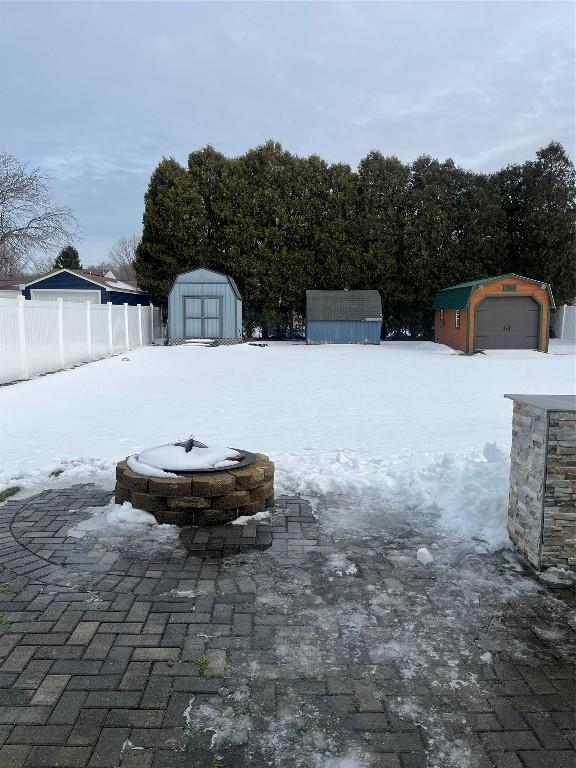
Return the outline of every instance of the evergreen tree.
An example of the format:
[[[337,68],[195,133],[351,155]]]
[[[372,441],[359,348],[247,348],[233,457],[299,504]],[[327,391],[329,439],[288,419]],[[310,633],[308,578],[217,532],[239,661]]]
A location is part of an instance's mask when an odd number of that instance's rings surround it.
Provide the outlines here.
[[[202,241],[203,221],[201,200],[189,181],[188,172],[173,159],[164,158],[153,173],[145,198],[142,239],[137,248],[134,264],[140,287],[151,294],[156,303],[164,303],[176,276],[180,273],[203,265],[198,259],[198,250],[194,245]]]
[[[188,160],[188,175],[189,181],[201,203],[199,213],[202,224],[198,233],[198,239],[194,242],[195,261],[205,267],[215,269],[222,269],[222,246],[221,237],[224,222],[220,220],[218,212],[218,198],[221,192],[222,176],[230,161],[223,155],[209,145],[198,151],[190,153]]]
[[[428,337],[432,331],[432,302],[437,289],[468,280],[512,271],[552,283],[558,301],[570,300],[576,293],[574,265],[575,211],[575,169],[560,145],[554,143],[538,152],[535,160],[488,175],[464,171],[450,160],[440,162],[424,155],[409,165],[373,150],[362,160],[356,173],[346,164],[329,165],[318,156],[295,157],[272,140],[230,160],[209,146],[190,154],[186,170],[173,159],[163,159],[155,171],[146,194],[143,233],[135,264],[141,286],[163,302],[176,275],[202,265],[232,275],[238,284],[244,298],[243,313],[247,332],[260,324],[265,334],[291,334],[293,325],[304,313],[306,289],[376,288],[382,293],[385,337],[409,332],[413,337]]]
[[[309,227],[313,238],[311,242],[314,280],[312,284],[306,287],[329,290],[340,290],[354,287],[357,280],[361,250],[358,236],[360,229],[358,219],[358,189],[356,175],[347,164],[335,164],[328,167],[325,163],[312,191],[315,204],[309,203],[310,222]]]
[[[54,268],[81,269],[81,265],[78,251],[73,245],[67,245],[61,249],[54,263]]]
[[[521,166],[509,166],[500,173],[499,177],[508,223],[507,230],[509,247],[508,270],[535,279],[550,283],[557,303],[572,301],[576,295],[576,178],[574,166],[560,144],[555,142],[539,150],[534,161],[527,161]]]
[[[402,324],[404,298],[407,287],[401,278],[405,265],[404,233],[406,225],[407,192],[411,169],[395,157],[384,157],[379,151],[372,151],[360,162],[358,172],[358,238],[361,255],[355,266],[356,279],[353,287],[364,289],[374,288],[380,291],[383,303],[383,332],[385,336],[397,332]]]

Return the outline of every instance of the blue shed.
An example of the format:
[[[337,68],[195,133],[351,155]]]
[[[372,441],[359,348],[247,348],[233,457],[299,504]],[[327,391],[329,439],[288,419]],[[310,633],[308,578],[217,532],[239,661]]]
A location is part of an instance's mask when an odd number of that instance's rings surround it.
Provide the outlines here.
[[[235,281],[229,276],[202,267],[192,271],[178,275],[169,294],[168,307],[168,335],[170,340],[202,338],[219,339],[242,339],[242,299]]]
[[[150,297],[134,285],[118,280],[111,271],[103,275],[80,270],[61,268],[40,276],[22,286],[22,293],[26,299],[45,300],[55,300],[60,298],[67,302],[82,302],[122,304],[126,303],[133,306],[139,304],[146,305],[150,304]]]
[[[380,294],[377,290],[349,290],[335,291],[307,290],[306,295],[306,341],[311,344],[340,343],[380,344],[382,320],[382,306]]]

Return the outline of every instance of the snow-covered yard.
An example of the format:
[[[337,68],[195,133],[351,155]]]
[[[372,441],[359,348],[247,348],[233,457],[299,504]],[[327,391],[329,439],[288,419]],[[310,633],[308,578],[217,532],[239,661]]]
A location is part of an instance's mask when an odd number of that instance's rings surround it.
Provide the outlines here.
[[[569,393],[575,390],[574,347],[552,342],[550,355],[524,351],[501,351],[467,357],[433,343],[388,342],[378,346],[310,346],[278,342],[263,348],[248,345],[225,347],[149,347],[67,371],[0,388],[1,439],[0,488],[17,485],[26,491],[87,481],[113,487],[114,465],[118,460],[145,447],[187,437],[192,433],[209,445],[227,445],[268,453],[277,463],[277,492],[311,494],[344,493],[372,500],[366,507],[370,527],[379,525],[373,509],[407,506],[440,512],[440,520],[457,535],[483,537],[492,548],[505,543],[505,518],[512,404],[503,393]],[[335,513],[334,525],[363,527],[363,515],[357,512],[353,521]]]

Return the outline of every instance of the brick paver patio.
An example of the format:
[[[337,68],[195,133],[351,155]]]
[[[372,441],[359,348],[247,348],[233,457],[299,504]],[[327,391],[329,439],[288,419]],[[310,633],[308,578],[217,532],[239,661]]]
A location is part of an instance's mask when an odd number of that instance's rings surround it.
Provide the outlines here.
[[[0,767],[199,768],[280,766],[320,768],[483,768],[575,768],[573,594],[567,589],[550,590],[522,569],[509,553],[482,554],[482,547],[451,541],[431,524],[421,528],[407,513],[387,515],[376,533],[329,526],[329,502],[318,520],[302,499],[281,499],[270,522],[242,527],[183,529],[178,546],[165,544],[146,551],[139,542],[67,537],[70,528],[89,514],[85,508],[107,504],[111,495],[91,486],[79,486],[1,505]],[[425,567],[415,559],[416,548],[428,545],[436,560]]]

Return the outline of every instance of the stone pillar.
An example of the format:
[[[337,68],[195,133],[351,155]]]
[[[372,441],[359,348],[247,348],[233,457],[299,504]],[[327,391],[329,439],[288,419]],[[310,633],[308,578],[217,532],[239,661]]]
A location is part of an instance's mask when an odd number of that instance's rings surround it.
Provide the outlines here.
[[[576,396],[505,395],[514,401],[508,522],[508,529],[512,542],[521,554],[538,570],[554,566],[576,570]]]

